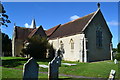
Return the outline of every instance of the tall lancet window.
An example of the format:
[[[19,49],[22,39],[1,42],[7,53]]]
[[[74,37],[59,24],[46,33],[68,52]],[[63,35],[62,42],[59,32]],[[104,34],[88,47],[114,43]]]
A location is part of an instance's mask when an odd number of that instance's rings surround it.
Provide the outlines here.
[[[72,49],[74,49],[74,42],[72,38],[70,41],[71,50]]]
[[[97,26],[96,31],[96,46],[98,47],[102,47],[102,30],[101,26]]]
[[[60,41],[60,48],[63,49],[64,47],[64,45],[62,41]]]

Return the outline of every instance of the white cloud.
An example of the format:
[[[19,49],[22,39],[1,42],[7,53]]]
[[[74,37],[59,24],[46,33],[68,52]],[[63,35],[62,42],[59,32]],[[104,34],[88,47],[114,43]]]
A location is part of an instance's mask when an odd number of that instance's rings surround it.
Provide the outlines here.
[[[26,23],[23,25],[27,28],[33,28],[33,26],[32,26],[27,23]],[[37,29],[39,26],[36,26]]]
[[[46,29],[44,28],[44,30],[48,30]]]
[[[80,17],[76,15],[73,16],[72,17],[71,15],[70,20],[74,20]]]
[[[109,21],[111,22],[107,22],[109,26],[118,26],[118,21]]]
[[[23,25],[27,28],[31,28],[31,26],[27,23],[26,23]]]

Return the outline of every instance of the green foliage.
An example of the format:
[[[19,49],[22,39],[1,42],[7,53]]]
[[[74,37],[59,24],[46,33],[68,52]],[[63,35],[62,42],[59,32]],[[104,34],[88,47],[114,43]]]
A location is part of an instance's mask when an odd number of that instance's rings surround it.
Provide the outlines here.
[[[8,15],[5,14],[6,12],[2,4],[0,2],[0,15],[1,13],[0,18],[1,18],[0,22],[1,20],[0,26],[2,24],[3,25],[7,27],[9,26],[5,23],[11,23],[11,21],[7,18],[9,18]]]
[[[26,54],[30,54],[31,57],[38,58],[45,58],[46,56],[47,49],[50,47],[50,44],[49,44],[47,39],[43,37],[38,36],[40,35],[37,35],[33,36],[33,37],[28,39],[27,42],[26,44],[25,42],[25,45],[23,49],[22,50],[23,53]]]
[[[112,50],[114,52],[112,53],[117,52],[117,48],[113,48]]]
[[[118,43],[117,48],[118,53],[120,53],[120,43]]]
[[[114,59],[116,59],[120,61],[120,43],[118,43],[117,48],[117,53],[114,54]]]
[[[9,39],[8,35],[4,33],[2,33],[2,53],[4,53],[4,56],[11,56],[12,50],[12,46],[11,39]]]
[[[116,53],[115,56],[114,60],[115,59],[116,59],[120,61],[120,53]]]
[[[55,50],[51,44],[49,47],[49,52],[48,57],[51,61],[55,56]]]

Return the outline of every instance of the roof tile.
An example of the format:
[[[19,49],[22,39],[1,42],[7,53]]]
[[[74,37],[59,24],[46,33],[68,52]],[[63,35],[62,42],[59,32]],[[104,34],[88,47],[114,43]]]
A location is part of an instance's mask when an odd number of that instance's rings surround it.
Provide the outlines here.
[[[68,36],[68,35],[76,34],[76,33],[79,33],[82,32],[83,29],[90,19],[92,18],[92,16],[95,14],[95,12],[92,13],[90,14],[80,18],[78,18],[79,19],[74,20],[59,26],[57,29],[56,28],[57,26],[56,26],[46,31],[47,34],[48,34],[49,39],[52,39],[52,38],[63,37],[63,36]],[[52,33],[52,35],[49,35],[50,34]],[[56,30],[55,29],[56,29]],[[55,31],[54,30],[55,30]],[[53,33],[54,32],[54,33]]]

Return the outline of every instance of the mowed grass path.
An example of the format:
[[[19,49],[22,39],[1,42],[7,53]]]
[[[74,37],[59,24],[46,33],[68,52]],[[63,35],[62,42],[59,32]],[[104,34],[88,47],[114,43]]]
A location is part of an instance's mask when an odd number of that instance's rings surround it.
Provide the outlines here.
[[[74,75],[79,76],[94,77],[99,78],[97,77],[102,78],[108,78],[109,74],[111,70],[112,69],[116,70],[116,78],[118,78],[118,64],[114,64],[114,62],[109,60],[110,61],[102,61],[98,62],[86,63],[74,62],[64,61],[61,62],[65,63],[70,63],[77,64],[76,66],[72,66],[62,65],[59,69],[59,74]],[[23,64],[27,62],[26,61],[29,59],[18,57],[2,57],[2,67],[1,66],[0,68],[2,68],[2,76],[4,78],[20,78],[18,77],[22,78],[22,74]],[[40,60],[39,59],[38,64],[43,64],[48,65],[49,61],[50,60]],[[47,78],[47,74],[44,74],[40,73],[39,76],[39,78]],[[48,69],[46,68],[40,68],[40,72],[48,72]],[[12,68],[17,68],[13,70],[14,69],[9,69]],[[12,76],[15,75],[17,76]],[[64,79],[64,76],[63,77]]]

